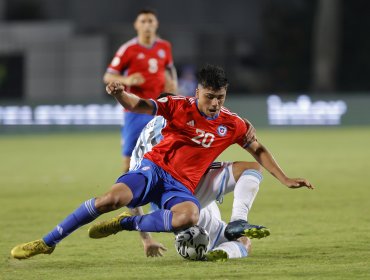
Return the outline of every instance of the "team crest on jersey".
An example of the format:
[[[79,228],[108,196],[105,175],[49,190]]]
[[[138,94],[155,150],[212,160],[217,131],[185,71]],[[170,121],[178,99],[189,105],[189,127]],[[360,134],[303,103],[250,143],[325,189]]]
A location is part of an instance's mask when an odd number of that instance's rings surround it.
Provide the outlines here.
[[[157,101],[162,103],[166,103],[168,100],[168,98],[167,97],[163,97],[157,100]]]
[[[137,59],[144,59],[145,57],[144,53],[140,52],[142,53],[140,53],[137,55]]]
[[[159,49],[157,53],[160,58],[165,58],[166,55],[164,50],[163,49]]]
[[[225,126],[221,125],[219,127],[218,125],[217,131],[218,135],[223,136],[225,136],[227,132],[227,128]]]

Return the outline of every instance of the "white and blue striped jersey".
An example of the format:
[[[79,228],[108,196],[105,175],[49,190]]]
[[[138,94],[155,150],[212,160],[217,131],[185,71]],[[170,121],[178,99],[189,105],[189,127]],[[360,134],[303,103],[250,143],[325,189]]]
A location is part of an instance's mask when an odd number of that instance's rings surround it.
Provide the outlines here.
[[[143,158],[144,154],[152,150],[153,146],[157,145],[163,138],[161,133],[162,129],[166,126],[166,120],[161,116],[156,116],[145,126],[140,135],[137,141],[134,149],[131,156],[130,165],[129,170],[135,170],[140,164]]]

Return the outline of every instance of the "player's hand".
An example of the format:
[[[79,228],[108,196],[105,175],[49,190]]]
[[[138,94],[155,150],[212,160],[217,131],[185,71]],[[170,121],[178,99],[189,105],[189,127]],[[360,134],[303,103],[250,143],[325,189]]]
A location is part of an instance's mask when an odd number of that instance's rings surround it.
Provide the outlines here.
[[[163,256],[163,252],[168,250],[167,249],[163,244],[162,244],[152,239],[146,239],[143,243],[144,247],[144,251],[147,257],[159,257]]]
[[[138,86],[144,83],[145,81],[145,79],[141,73],[134,73],[127,77],[126,84],[129,86]]]
[[[107,84],[106,89],[107,93],[110,95],[114,96],[120,94],[122,94],[124,91],[125,87],[122,83],[115,81]]]
[[[287,180],[283,183],[290,188],[294,189],[303,187],[307,187],[309,189],[314,189],[314,187],[308,180],[301,178],[287,178]]]

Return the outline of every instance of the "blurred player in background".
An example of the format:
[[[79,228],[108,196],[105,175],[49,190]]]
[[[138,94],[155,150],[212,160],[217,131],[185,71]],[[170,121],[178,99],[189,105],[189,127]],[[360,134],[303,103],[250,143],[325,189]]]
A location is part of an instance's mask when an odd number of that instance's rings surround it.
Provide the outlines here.
[[[155,98],[164,91],[169,92],[176,92],[177,88],[177,76],[173,61],[171,46],[169,42],[159,38],[157,35],[157,31],[159,24],[155,11],[148,9],[144,9],[139,12],[134,23],[134,27],[138,35],[124,44],[119,48],[107,69],[103,79],[106,84],[115,81],[119,81],[125,85],[127,91],[145,99]],[[123,163],[123,172],[128,171],[130,156],[140,133],[144,126],[152,119],[151,115],[125,111],[123,126],[121,132],[121,136]]]

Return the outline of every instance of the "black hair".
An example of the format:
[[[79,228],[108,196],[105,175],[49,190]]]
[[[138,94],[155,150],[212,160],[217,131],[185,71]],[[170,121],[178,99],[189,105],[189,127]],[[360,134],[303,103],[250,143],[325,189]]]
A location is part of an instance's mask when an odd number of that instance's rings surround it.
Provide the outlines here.
[[[169,96],[177,96],[175,94],[171,93],[162,93],[156,98],[158,99]]]
[[[147,7],[148,8],[144,8],[140,10],[139,10],[136,16],[136,19],[139,15],[144,14],[152,14],[157,17],[157,13],[154,9]]]
[[[217,91],[221,89],[222,88],[227,88],[229,83],[227,78],[225,72],[222,67],[214,65],[208,64],[206,64],[199,70],[197,74],[198,84],[202,85],[202,87],[215,90]]]

